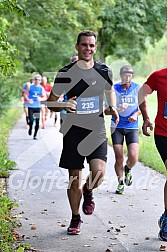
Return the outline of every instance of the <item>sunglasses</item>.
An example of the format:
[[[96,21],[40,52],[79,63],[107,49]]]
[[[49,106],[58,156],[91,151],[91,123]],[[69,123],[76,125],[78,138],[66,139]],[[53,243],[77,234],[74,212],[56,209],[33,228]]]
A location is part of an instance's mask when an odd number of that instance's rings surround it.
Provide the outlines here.
[[[35,78],[35,80],[37,80],[41,81],[41,79],[39,78]]]

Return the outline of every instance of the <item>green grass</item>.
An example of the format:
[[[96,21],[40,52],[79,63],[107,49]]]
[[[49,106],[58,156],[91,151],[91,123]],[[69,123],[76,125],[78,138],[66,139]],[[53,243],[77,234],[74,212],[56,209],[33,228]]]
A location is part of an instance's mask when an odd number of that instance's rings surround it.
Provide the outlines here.
[[[11,213],[11,209],[15,206],[16,206],[9,198],[3,195],[1,195],[0,198],[0,247],[2,252],[9,252],[13,251],[14,238],[12,234],[12,231],[16,224],[10,213]]]
[[[154,133],[152,132],[150,137],[147,137],[142,134],[142,124],[143,122],[141,114],[139,117],[139,161],[143,163],[144,165],[148,166],[161,173],[167,176],[166,168],[165,167],[155,146],[154,141]],[[153,92],[152,94],[148,96],[148,101],[149,115],[152,122],[154,122],[155,116],[156,116],[157,106],[156,92]],[[106,116],[105,118],[107,135],[109,144],[112,145],[111,141],[110,128],[110,116]],[[138,77],[134,79],[134,81],[140,84],[144,83],[144,79],[139,77]],[[126,146],[124,145],[125,156],[126,154]]]
[[[17,206],[17,205],[8,198],[5,194],[6,190],[5,187],[5,183],[3,183],[4,179],[5,178],[9,176],[9,170],[14,169],[16,164],[14,163],[16,162],[11,161],[9,157],[9,153],[7,143],[11,128],[13,127],[20,117],[23,111],[23,109],[16,106],[16,102],[12,104],[12,108],[2,115],[0,119],[0,143],[1,141],[0,150],[0,251],[3,252],[20,252],[24,251],[24,249],[25,245],[21,245],[16,241],[14,236],[13,235],[13,230],[17,225],[17,221],[13,218],[12,217],[12,212],[11,210]]]
[[[19,113],[18,108],[12,108],[4,114],[2,116],[0,119],[0,139],[1,143],[0,148],[0,176],[1,178],[8,177],[9,175],[9,170],[15,168],[15,162],[11,161],[9,158],[9,154],[7,145],[7,141],[10,131],[10,130],[14,125],[20,116],[21,113]]]

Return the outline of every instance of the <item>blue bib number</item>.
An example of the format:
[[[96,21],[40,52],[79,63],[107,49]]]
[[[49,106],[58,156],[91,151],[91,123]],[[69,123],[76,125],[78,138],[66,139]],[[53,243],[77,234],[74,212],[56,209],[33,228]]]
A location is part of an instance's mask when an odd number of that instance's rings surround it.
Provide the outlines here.
[[[132,95],[129,95],[125,96],[121,96],[119,100],[120,105],[121,104],[124,103],[127,103],[129,107],[130,106],[134,106],[135,104],[135,97],[131,96]]]

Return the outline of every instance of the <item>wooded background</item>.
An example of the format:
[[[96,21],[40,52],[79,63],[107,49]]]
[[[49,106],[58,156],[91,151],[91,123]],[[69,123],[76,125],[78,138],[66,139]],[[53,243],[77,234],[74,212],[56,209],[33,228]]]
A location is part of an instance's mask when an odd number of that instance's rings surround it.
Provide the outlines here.
[[[12,100],[20,97],[23,84],[28,81],[33,72],[38,72],[41,74],[48,72],[57,72],[59,68],[68,63],[71,55],[76,52],[74,47],[78,32],[87,29],[91,29],[97,33],[98,41],[98,50],[96,54],[96,60],[100,60],[113,66],[113,62],[126,61],[132,64],[136,70],[137,74],[145,77],[156,69],[165,67],[167,60],[167,0],[127,0],[129,1],[121,0],[58,0],[24,0],[20,1],[10,0],[0,0],[0,67],[1,71],[0,76],[0,113],[10,106]]]

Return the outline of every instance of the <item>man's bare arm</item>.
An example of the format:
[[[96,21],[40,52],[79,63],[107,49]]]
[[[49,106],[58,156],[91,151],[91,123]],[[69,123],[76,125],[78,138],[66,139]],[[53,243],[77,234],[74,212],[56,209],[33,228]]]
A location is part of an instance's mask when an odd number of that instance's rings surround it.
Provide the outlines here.
[[[142,130],[144,135],[149,136],[150,136],[150,132],[148,132],[148,127],[152,132],[153,128],[153,125],[150,120],[148,112],[148,107],[147,94],[146,89],[142,86],[139,91],[138,94],[138,98],[139,106],[143,119],[143,123]]]
[[[70,98],[67,102],[60,102],[59,99],[60,96],[59,96],[55,94],[54,95],[52,91],[51,92],[47,100],[47,107],[51,110],[55,112],[60,112],[62,110],[66,110],[67,112],[74,113],[76,110],[77,103],[76,101],[76,97],[74,97]]]
[[[105,90],[105,94],[106,96],[107,102],[109,106],[105,111],[105,114],[108,115],[112,115],[114,117],[115,121],[115,125],[117,125],[119,121],[119,117],[116,107],[116,98],[115,91],[113,87],[113,85],[110,90]]]

